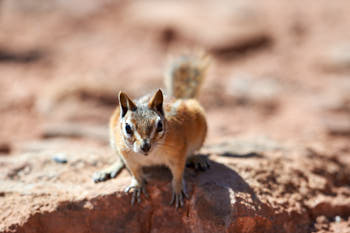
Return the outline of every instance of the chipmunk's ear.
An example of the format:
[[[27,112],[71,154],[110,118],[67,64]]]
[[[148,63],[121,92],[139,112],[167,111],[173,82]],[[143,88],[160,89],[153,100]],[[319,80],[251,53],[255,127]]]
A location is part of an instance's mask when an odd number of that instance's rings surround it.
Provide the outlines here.
[[[128,110],[135,111],[136,111],[137,108],[133,101],[124,93],[120,91],[118,96],[120,105],[121,113],[121,117],[124,117]]]
[[[149,102],[148,105],[148,107],[153,109],[160,113],[160,114],[164,115],[163,106],[163,94],[161,90],[159,89],[153,96]]]

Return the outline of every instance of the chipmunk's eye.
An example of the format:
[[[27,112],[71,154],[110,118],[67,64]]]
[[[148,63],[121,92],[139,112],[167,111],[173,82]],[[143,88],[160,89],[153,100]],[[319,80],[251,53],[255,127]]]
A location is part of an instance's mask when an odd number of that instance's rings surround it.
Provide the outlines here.
[[[160,120],[157,124],[157,132],[161,132],[163,129],[163,125],[161,121]]]
[[[129,124],[126,124],[125,127],[125,131],[128,133],[126,134],[132,135],[133,132]]]

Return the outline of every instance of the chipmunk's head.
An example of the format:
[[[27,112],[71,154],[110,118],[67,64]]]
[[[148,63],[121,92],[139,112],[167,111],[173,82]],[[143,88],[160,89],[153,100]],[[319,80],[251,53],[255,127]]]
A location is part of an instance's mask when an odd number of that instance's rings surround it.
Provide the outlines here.
[[[121,92],[119,93],[120,113],[120,124],[122,137],[127,146],[135,152],[146,155],[160,142],[159,140],[164,136],[166,125],[163,108],[163,95],[160,89],[148,101],[140,101],[140,103],[135,104],[125,93]]]

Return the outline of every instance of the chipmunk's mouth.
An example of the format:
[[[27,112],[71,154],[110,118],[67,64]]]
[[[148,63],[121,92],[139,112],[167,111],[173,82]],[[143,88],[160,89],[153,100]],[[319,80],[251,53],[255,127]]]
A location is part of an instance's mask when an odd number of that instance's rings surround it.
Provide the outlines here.
[[[147,156],[148,156],[149,152],[141,152],[142,155]]]

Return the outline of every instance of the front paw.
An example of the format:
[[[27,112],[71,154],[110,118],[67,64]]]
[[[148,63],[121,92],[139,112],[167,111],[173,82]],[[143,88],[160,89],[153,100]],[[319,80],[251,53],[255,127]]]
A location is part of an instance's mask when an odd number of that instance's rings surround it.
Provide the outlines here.
[[[141,183],[143,184],[135,184],[133,181],[125,190],[126,193],[132,193],[131,201],[131,205],[134,205],[136,201],[139,203],[141,202],[141,194],[143,193],[146,198],[148,199],[149,197],[149,195],[146,189],[146,183],[145,181]]]
[[[110,179],[110,173],[102,171],[99,171],[94,173],[92,178],[95,183],[102,182],[107,180]]]
[[[105,169],[94,173],[93,176],[93,180],[95,183],[102,182],[115,177],[120,173],[125,166],[123,162],[121,160],[119,161],[118,161],[111,166]]]
[[[111,171],[97,171],[99,172],[95,172],[92,177],[94,182],[96,183],[105,181],[115,177],[116,175],[116,173]]]
[[[184,198],[190,199],[189,198],[189,197],[186,191],[184,190],[179,191],[181,192],[177,192],[173,191],[172,196],[172,198],[169,204],[172,205],[175,203],[176,210],[177,209],[180,207],[184,206]]]

